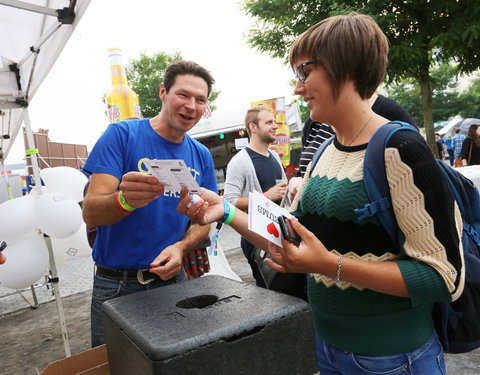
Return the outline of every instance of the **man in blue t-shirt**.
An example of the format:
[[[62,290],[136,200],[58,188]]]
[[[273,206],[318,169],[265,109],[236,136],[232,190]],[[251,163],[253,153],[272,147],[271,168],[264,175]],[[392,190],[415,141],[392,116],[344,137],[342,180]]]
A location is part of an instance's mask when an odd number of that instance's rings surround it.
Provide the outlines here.
[[[145,161],[155,159],[183,159],[198,184],[210,190],[217,190],[213,160],[208,149],[185,134],[201,119],[206,107],[214,80],[207,70],[193,62],[181,61],[170,64],[166,69],[163,82],[160,86],[160,98],[163,104],[159,115],[149,119],[128,120],[110,124],[93,149],[83,169],[92,173],[87,194],[83,203],[83,217],[88,227],[97,227],[97,234],[92,253],[96,267],[92,297],[91,318],[92,348],[105,342],[101,314],[101,305],[104,301],[125,294],[166,285],[186,278],[182,268],[182,258],[201,244],[208,236],[210,226],[191,225],[187,232],[188,218],[175,211],[179,201],[179,192],[167,191],[155,176],[148,174]]]

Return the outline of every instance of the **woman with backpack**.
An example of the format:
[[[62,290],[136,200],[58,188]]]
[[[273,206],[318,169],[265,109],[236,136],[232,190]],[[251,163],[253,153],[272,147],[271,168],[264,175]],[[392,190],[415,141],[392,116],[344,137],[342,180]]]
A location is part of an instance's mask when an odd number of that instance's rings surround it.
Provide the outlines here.
[[[412,374],[444,375],[446,371],[442,348],[434,327],[432,308],[436,302],[456,300],[462,293],[464,282],[463,255],[460,242],[462,224],[459,210],[437,162],[422,136],[415,131],[398,131],[384,144],[385,170],[395,219],[399,229],[398,238],[392,238],[375,215],[359,222],[355,210],[369,204],[363,173],[365,153],[371,137],[390,120],[373,113],[368,100],[385,77],[389,41],[371,17],[354,13],[325,19],[310,28],[296,40],[290,50],[289,59],[297,79],[295,94],[302,96],[311,112],[312,120],[330,124],[335,130],[335,138],[326,148],[313,169],[309,165],[302,185],[292,203],[292,214],[299,220],[289,219],[292,229],[302,238],[298,246],[283,240],[283,249],[247,229],[248,218],[211,191],[205,191],[199,196],[204,200],[187,207],[191,199],[184,192],[177,210],[202,224],[220,220],[228,224],[255,245],[268,251],[272,258],[267,263],[278,272],[307,272],[309,302],[312,313],[315,337],[317,366],[321,375]]]
[[[463,141],[461,154],[461,158],[464,166],[467,165],[476,165],[480,164],[480,127],[478,124],[474,124],[469,127],[467,138]]]

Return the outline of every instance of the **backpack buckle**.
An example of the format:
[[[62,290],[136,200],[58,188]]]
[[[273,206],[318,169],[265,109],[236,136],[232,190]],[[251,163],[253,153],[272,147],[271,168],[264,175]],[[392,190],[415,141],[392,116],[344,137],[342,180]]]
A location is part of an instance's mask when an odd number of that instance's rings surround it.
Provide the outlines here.
[[[389,199],[385,197],[378,200],[367,204],[362,208],[358,209],[354,209],[355,214],[357,214],[357,221],[362,222],[368,218],[373,216],[380,212],[390,208],[391,206]]]
[[[480,246],[480,237],[478,233],[475,229],[474,227],[469,224],[464,222],[463,225],[464,225],[464,229],[469,237],[475,242],[477,246]]]

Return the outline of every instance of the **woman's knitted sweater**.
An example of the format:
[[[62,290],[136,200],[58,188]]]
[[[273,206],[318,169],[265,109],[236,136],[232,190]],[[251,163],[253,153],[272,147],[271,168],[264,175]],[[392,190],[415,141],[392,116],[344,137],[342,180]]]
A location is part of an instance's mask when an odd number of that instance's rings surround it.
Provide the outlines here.
[[[306,227],[316,235],[329,250],[348,258],[356,258],[374,262],[393,261],[397,263],[408,289],[410,298],[397,297],[373,291],[345,282],[338,288],[332,278],[312,273],[308,278],[308,289],[315,330],[325,341],[338,348],[359,354],[378,356],[396,354],[413,350],[423,345],[431,336],[434,329],[431,313],[434,301],[453,301],[462,293],[464,280],[463,257],[459,235],[462,229],[461,218],[456,204],[430,150],[421,136],[413,132],[396,132],[385,149],[385,165],[394,211],[400,231],[399,242],[394,244],[377,219],[373,217],[359,223],[353,209],[362,208],[369,201],[363,184],[363,161],[367,145],[344,147],[336,140],[326,149],[312,172],[308,170],[303,184],[292,205],[292,211]]]

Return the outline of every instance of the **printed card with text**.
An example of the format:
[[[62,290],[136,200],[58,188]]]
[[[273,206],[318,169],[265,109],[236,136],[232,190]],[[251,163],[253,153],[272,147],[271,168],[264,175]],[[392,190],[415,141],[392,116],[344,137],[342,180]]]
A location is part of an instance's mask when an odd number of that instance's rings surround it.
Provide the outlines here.
[[[170,191],[179,192],[183,186],[188,188],[189,192],[194,193],[199,193],[201,190],[184,161],[179,159],[177,160],[173,159],[171,160],[148,160],[144,162],[150,173],[158,178],[161,183],[165,185],[165,189]]]
[[[248,225],[248,229],[256,233],[279,246],[282,247],[280,230],[277,217],[281,215],[291,218],[292,216],[286,209],[279,206],[258,192],[254,191],[249,193]]]

